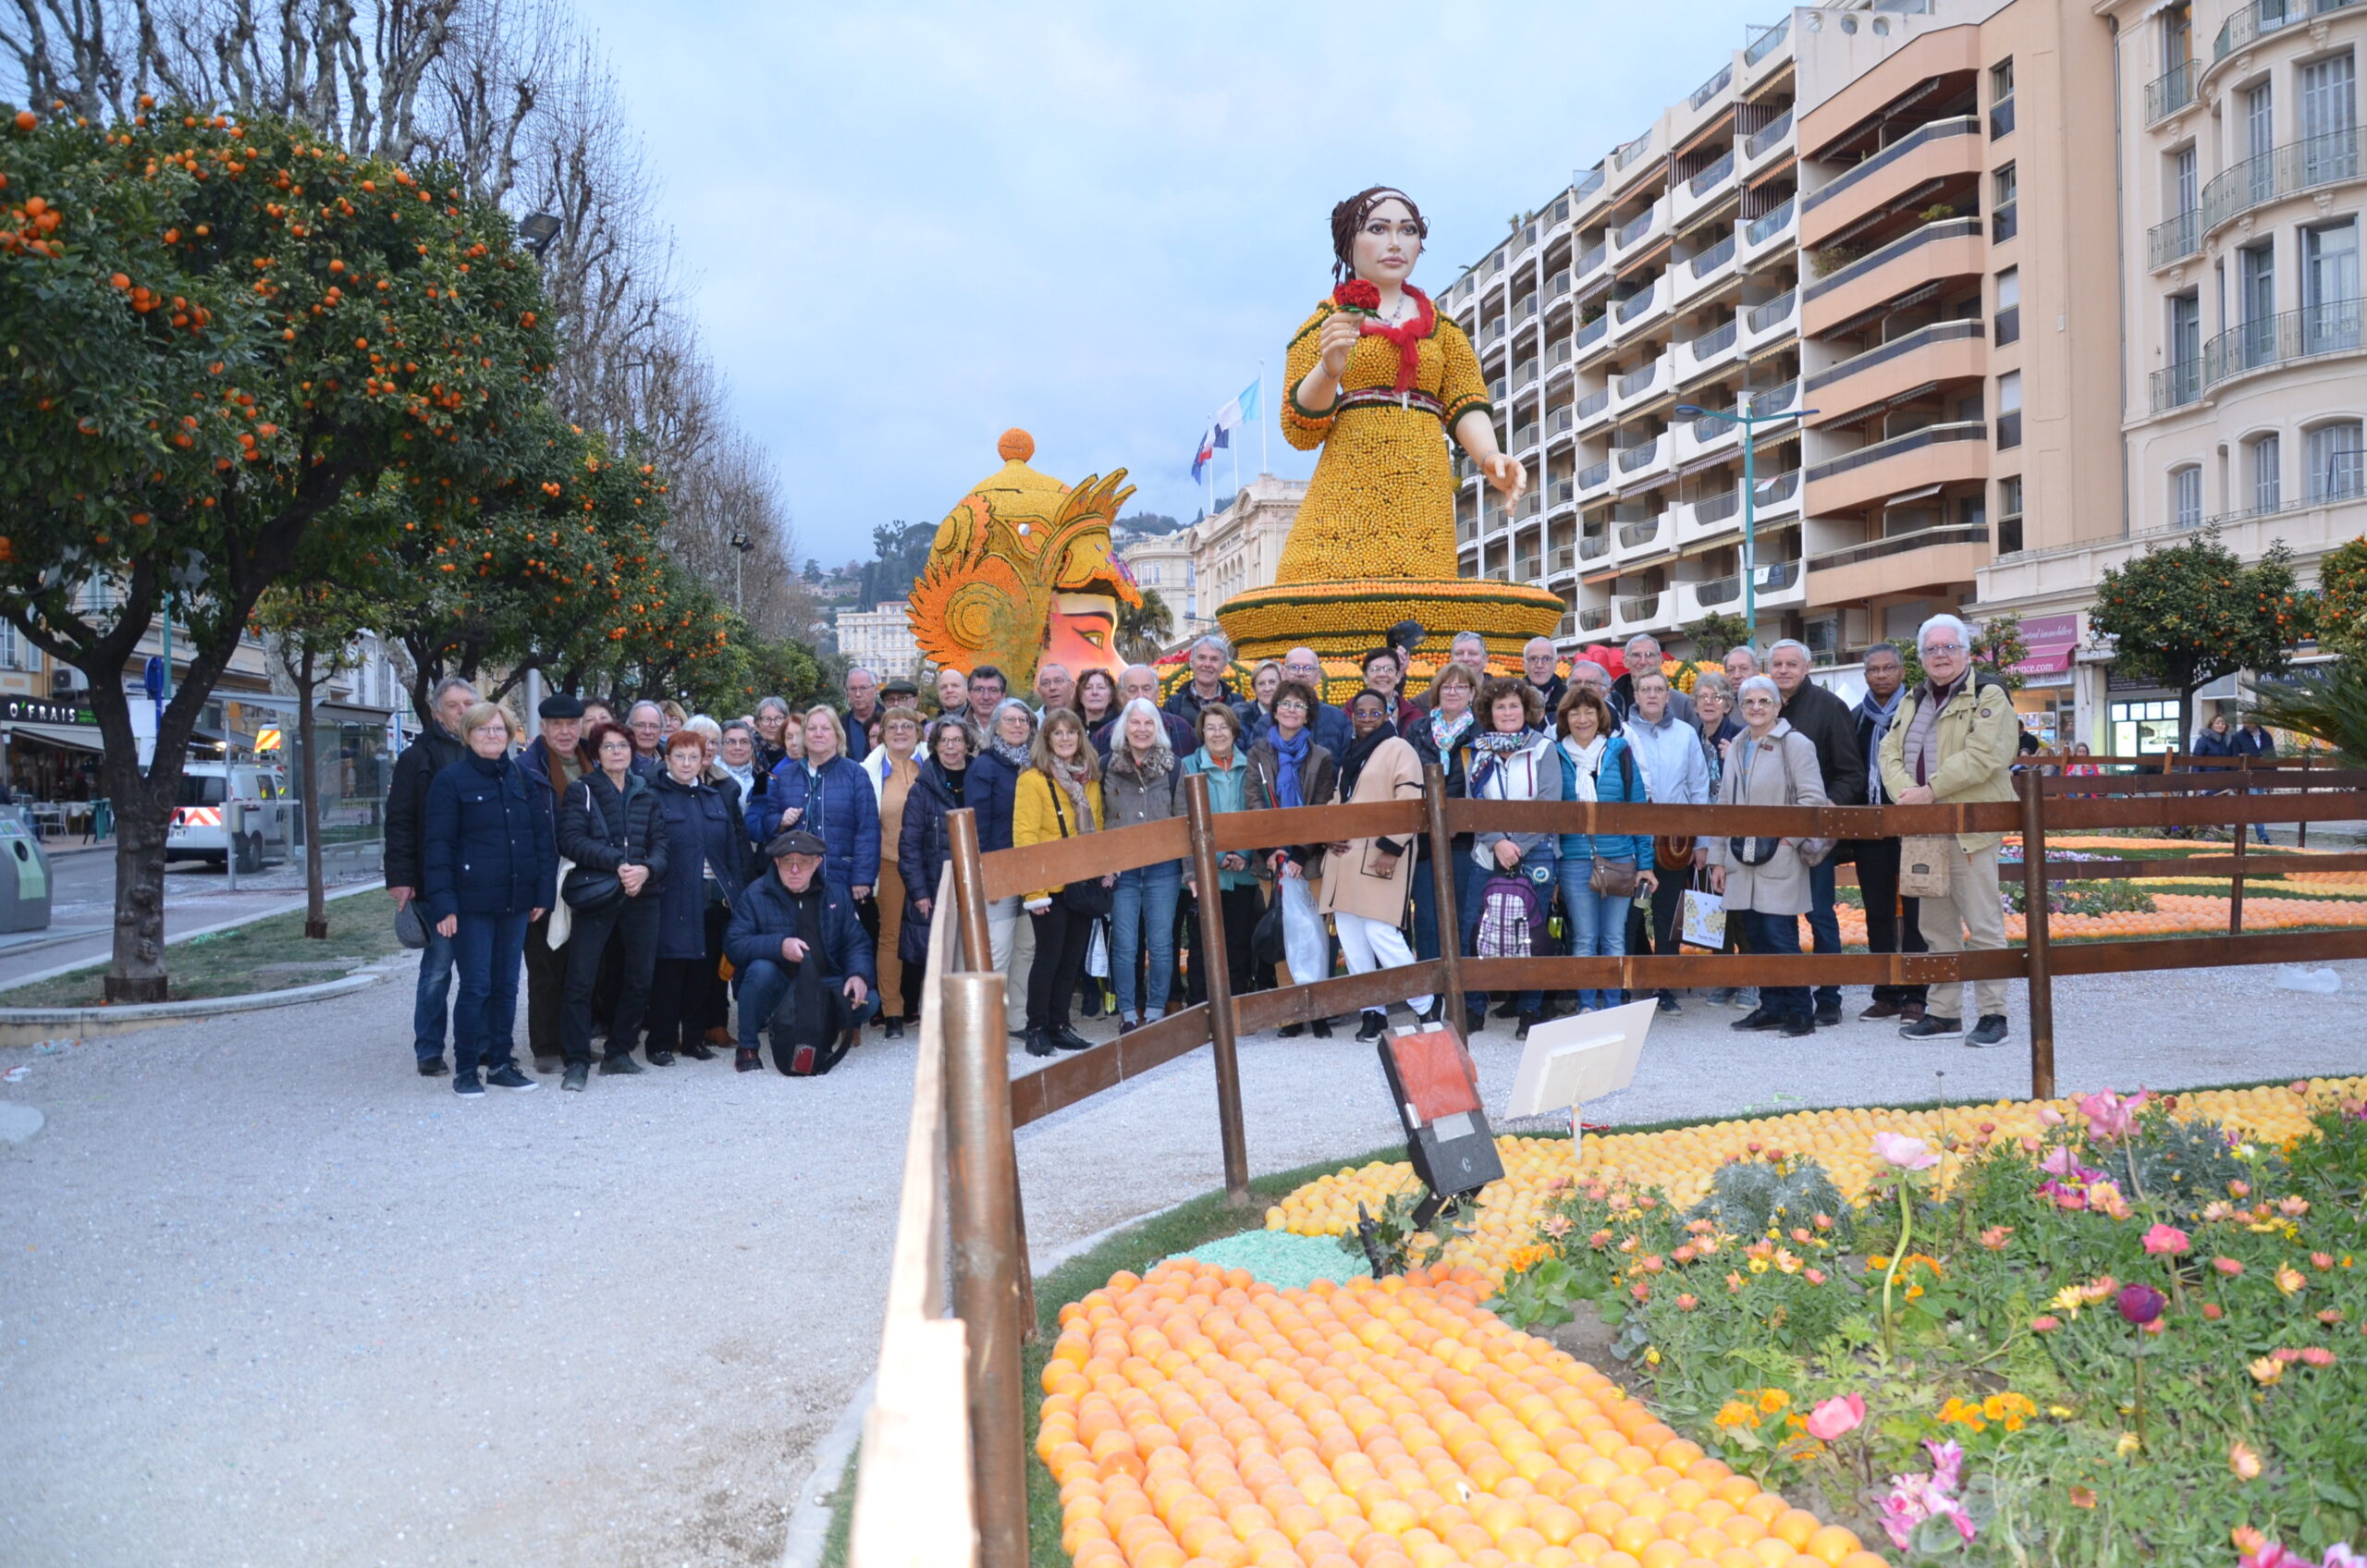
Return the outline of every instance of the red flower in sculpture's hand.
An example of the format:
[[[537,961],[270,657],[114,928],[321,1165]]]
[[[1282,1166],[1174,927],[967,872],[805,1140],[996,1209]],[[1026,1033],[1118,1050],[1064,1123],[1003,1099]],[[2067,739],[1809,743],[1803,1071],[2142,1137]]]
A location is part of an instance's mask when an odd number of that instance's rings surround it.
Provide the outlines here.
[[[1335,304],[1344,308],[1367,312],[1377,312],[1380,302],[1378,287],[1369,281],[1359,278],[1342,283],[1334,291],[1333,298]]]

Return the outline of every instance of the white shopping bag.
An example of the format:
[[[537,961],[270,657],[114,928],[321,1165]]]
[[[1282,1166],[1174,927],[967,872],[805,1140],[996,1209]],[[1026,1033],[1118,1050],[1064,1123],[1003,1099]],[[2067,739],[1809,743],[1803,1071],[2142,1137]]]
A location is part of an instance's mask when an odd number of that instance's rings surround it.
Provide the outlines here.
[[[1103,920],[1096,920],[1092,928],[1085,962],[1085,974],[1106,980],[1110,975],[1109,945],[1107,939],[1108,923]]]
[[[1682,897],[1682,943],[1714,950],[1723,950],[1725,940],[1726,917],[1722,896],[1699,888],[1687,888]]]

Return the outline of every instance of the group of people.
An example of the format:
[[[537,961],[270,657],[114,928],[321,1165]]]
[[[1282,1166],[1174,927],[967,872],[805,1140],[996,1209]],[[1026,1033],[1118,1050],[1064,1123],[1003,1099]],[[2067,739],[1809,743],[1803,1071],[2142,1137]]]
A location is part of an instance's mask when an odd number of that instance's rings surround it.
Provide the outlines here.
[[[677,703],[641,700],[624,710],[561,692],[540,702],[538,734],[522,746],[507,711],[456,677],[431,693],[436,721],[397,759],[386,808],[386,880],[408,942],[423,949],[414,1011],[414,1054],[422,1076],[450,1075],[460,1095],[536,1087],[516,1062],[513,1041],[521,972],[526,980],[528,1043],[536,1067],[575,1091],[587,1086],[598,1039],[602,1075],[626,1075],[732,1050],[739,1072],[757,1069],[767,1036],[779,1072],[802,1075],[829,1071],[876,1015],[896,1035],[917,1015],[916,963],[882,981],[878,944],[917,957],[896,925],[903,900],[897,869],[904,802],[919,776],[917,687],[881,688],[867,670],[850,675],[844,709],[818,704],[801,714],[778,697],[729,722],[685,713]]]

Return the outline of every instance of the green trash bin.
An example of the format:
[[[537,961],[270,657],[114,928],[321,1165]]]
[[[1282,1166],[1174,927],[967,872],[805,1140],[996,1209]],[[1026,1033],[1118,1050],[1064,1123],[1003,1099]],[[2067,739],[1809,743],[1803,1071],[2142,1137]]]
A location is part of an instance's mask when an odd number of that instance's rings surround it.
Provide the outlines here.
[[[94,802],[92,820],[92,838],[98,841],[105,841],[113,837],[113,811],[111,800],[102,797]]]

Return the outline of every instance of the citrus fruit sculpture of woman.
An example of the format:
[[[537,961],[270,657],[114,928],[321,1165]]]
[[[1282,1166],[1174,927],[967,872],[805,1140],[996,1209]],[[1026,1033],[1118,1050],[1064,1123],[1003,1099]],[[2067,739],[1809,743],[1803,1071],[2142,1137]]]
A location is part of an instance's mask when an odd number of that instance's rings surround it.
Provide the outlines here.
[[[1468,338],[1408,278],[1422,251],[1428,226],[1411,198],[1392,188],[1375,186],[1332,210],[1335,288],[1291,339],[1281,418],[1291,445],[1321,453],[1271,585],[1233,596],[1218,616],[1247,663],[1306,644],[1324,657],[1328,672],[1352,684],[1364,650],[1384,643],[1389,627],[1411,619],[1437,635],[1474,630],[1487,639],[1492,661],[1513,669],[1527,639],[1553,633],[1566,606],[1551,591],[1457,574],[1454,480],[1446,446],[1451,434],[1508,505],[1516,505],[1528,482],[1521,463],[1500,449],[1480,364]]]

